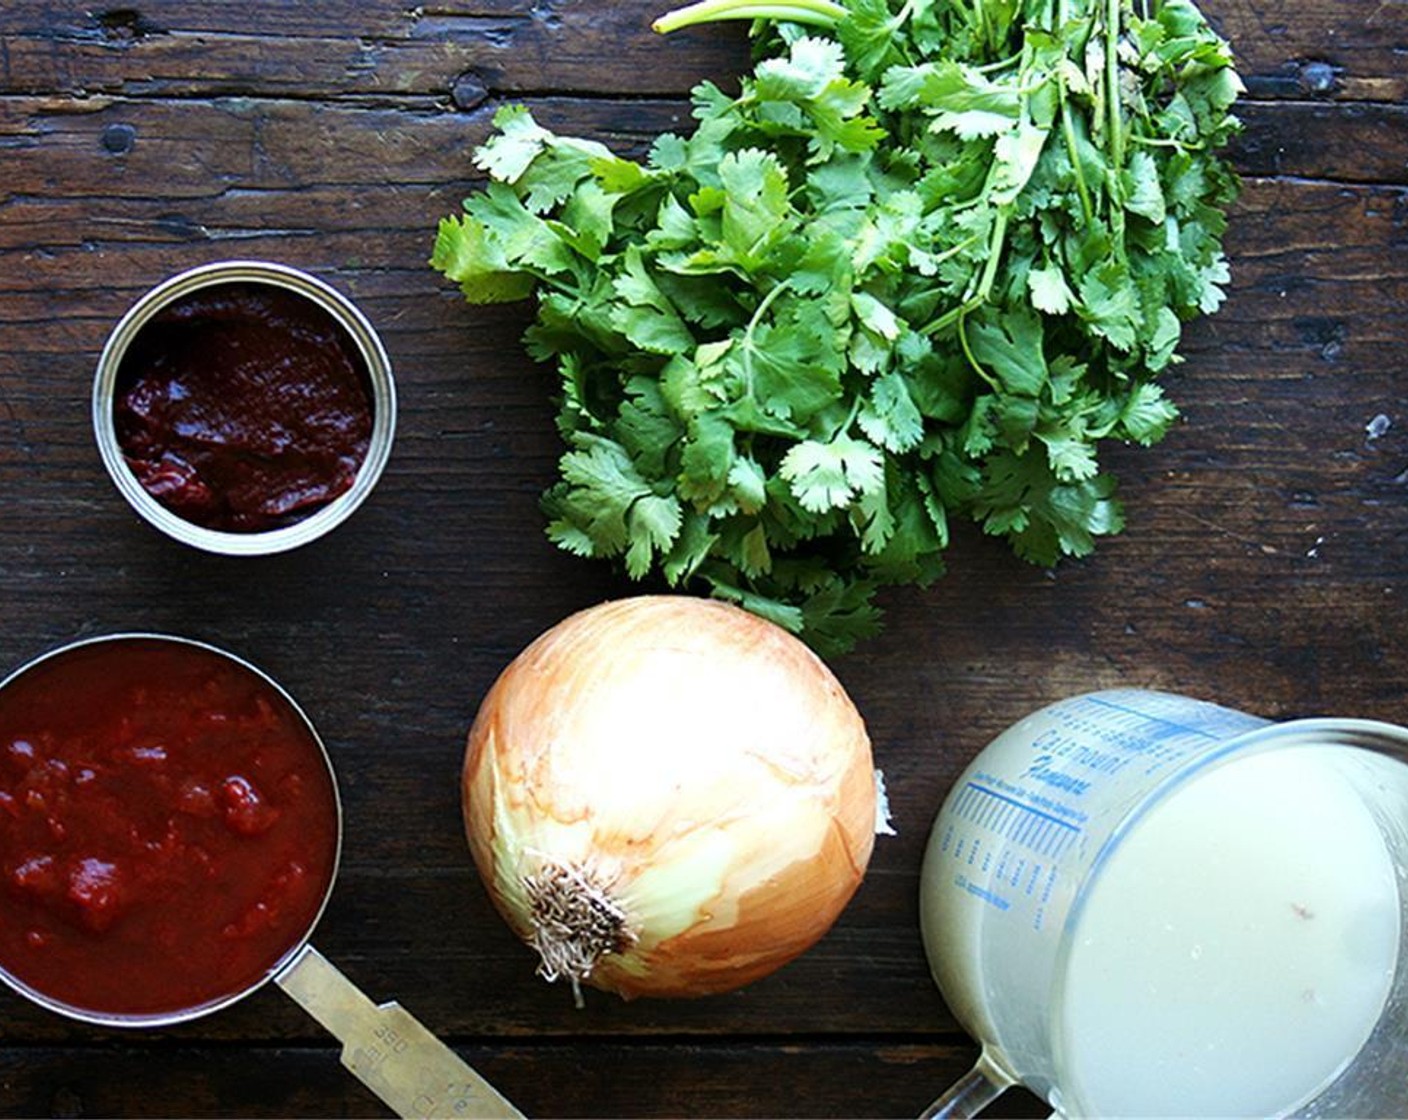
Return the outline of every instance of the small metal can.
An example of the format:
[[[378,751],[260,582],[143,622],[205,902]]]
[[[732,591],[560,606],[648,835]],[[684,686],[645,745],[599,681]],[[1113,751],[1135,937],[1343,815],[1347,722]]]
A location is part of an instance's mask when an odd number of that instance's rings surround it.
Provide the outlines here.
[[[201,265],[165,280],[139,299],[116,324],[100,356],[92,392],[92,421],[100,456],[117,489],[141,517],[171,538],[208,552],[247,556],[283,552],[319,538],[351,515],[372,491],[390,455],[396,423],[396,396],[390,361],[374,327],[348,298],[317,277],[286,265],[254,260],[230,260]],[[185,519],[149,494],[127,463],[118,436],[114,412],[119,371],[131,344],[160,311],[201,289],[234,283],[268,285],[297,294],[327,313],[346,332],[364,364],[371,396],[372,427],[367,450],[349,489],[299,521],[263,531],[238,532],[206,527]]]

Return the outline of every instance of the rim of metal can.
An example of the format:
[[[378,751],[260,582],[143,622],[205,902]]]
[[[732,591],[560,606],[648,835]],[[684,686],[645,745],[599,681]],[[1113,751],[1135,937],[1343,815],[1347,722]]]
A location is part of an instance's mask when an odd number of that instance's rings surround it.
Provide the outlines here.
[[[235,556],[267,555],[290,550],[319,538],[347,519],[372,492],[389,458],[396,428],[396,393],[390,360],[376,330],[351,300],[323,280],[291,266],[259,260],[224,260],[201,265],[170,277],[147,292],[121,318],[109,336],[99,358],[92,393],[92,425],[103,464],[119,492],[144,520],[171,538],[204,551]],[[372,394],[372,429],[366,455],[350,488],[322,508],[295,523],[267,531],[242,533],[206,528],[183,519],[149,494],[126,463],[116,432],[114,408],[117,375],[128,348],[146,324],[162,309],[199,289],[235,282],[271,284],[305,297],[328,313],[348,333],[365,364]]]
[[[55,647],[24,662],[0,680],[0,695],[20,678],[53,661],[94,646],[138,642],[178,645],[203,651],[248,672],[280,698],[298,718],[321,757],[331,786],[336,826],[332,862],[327,883],[317,909],[299,937],[270,966],[262,977],[238,990],[194,1006],[170,1011],[130,1014],[96,1011],[60,1001],[25,983],[0,964],[0,983],[40,1008],[74,1020],[98,1026],[136,1029],[166,1027],[205,1017],[233,1005],[270,982],[291,965],[309,943],[326,910],[339,875],[344,836],[344,815],[338,781],[327,746],[303,707],[272,676],[244,658],[206,642],[177,635],[155,632],[131,631],[87,637]]]

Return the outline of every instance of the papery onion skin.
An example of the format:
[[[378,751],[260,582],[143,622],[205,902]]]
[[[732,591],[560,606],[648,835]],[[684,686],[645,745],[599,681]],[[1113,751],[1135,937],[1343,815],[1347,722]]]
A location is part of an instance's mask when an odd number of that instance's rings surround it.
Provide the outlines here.
[[[806,950],[832,925],[860,884],[873,849],[877,796],[870,744],[861,716],[829,668],[804,644],[777,626],[727,603],[663,594],[614,601],[577,613],[540,636],[509,665],[486,696],[468,738],[462,789],[467,837],[478,869],[505,921],[530,945],[539,935],[528,884],[547,867],[585,873],[622,916],[622,935],[585,975],[569,977],[626,996],[693,996],[730,990],[766,975]]]

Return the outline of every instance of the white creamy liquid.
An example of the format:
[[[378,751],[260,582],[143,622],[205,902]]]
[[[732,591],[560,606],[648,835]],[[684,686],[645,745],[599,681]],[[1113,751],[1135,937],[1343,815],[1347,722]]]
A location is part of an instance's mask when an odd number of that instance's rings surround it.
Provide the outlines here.
[[[1061,1081],[1069,1087],[1063,1109],[1073,1116],[1268,1116],[1292,1110],[1334,1079],[1361,1048],[1384,1007],[1396,968],[1401,920],[1395,864],[1380,831],[1341,769],[1350,754],[1354,765],[1390,767],[1407,774],[1403,764],[1356,749],[1305,746],[1258,754],[1213,769],[1153,808],[1115,852],[1094,885],[1073,937],[1056,1026]]]

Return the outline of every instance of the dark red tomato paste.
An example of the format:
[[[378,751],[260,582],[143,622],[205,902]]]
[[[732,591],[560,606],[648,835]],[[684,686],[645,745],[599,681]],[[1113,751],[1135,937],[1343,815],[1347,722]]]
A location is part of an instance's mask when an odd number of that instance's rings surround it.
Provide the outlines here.
[[[232,282],[196,290],[161,310],[136,334],[117,373],[114,417],[118,441],[131,469],[148,493],[182,519],[207,528],[235,532],[259,532],[298,522],[350,488],[368,449],[373,422],[366,364],[347,332],[325,309],[296,293],[272,285]]]
[[[123,638],[82,645],[37,663],[0,691],[0,968],[49,1000],[92,1014],[149,1016],[195,1009],[235,994],[262,980],[309,932],[330,886],[336,862],[339,822],[334,783],[318,742],[293,706],[256,673],[204,647],[159,639]]]

